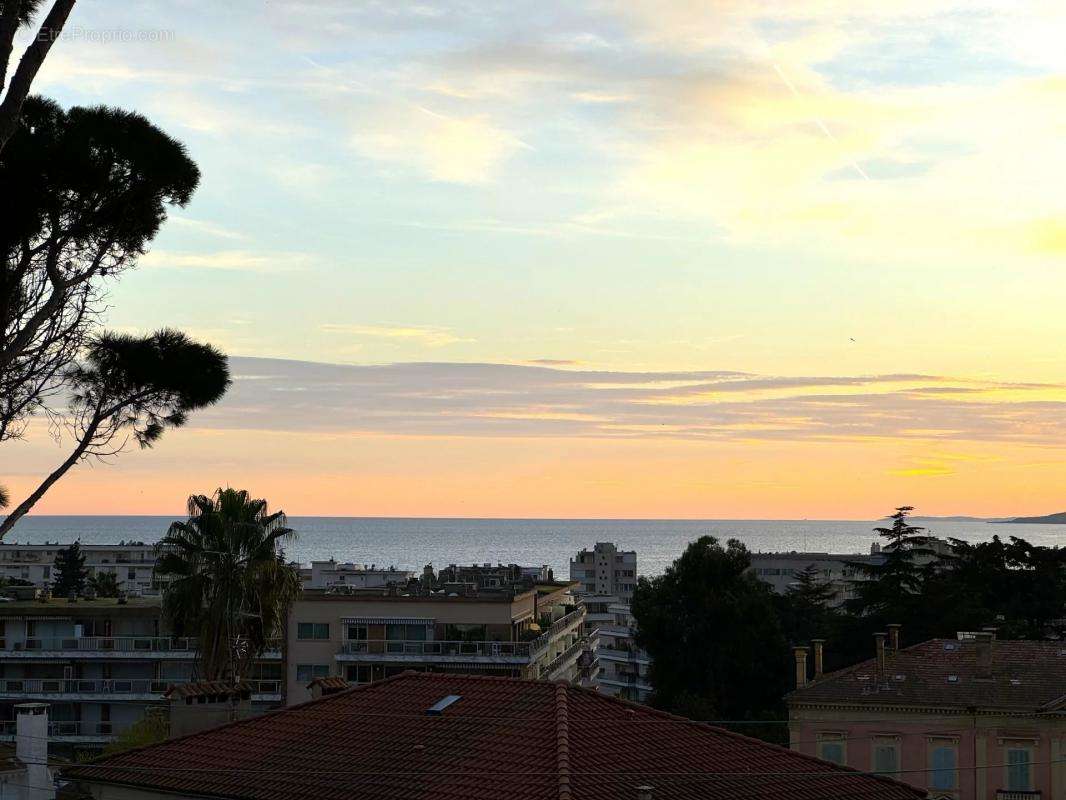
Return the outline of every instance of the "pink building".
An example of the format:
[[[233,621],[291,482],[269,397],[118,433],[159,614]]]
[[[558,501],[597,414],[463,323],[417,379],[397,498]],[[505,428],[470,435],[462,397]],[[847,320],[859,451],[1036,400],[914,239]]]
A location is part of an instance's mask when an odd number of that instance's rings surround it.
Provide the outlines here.
[[[813,642],[813,679],[808,681],[807,648],[795,648],[798,688],[788,696],[791,748],[854,769],[891,775],[929,792],[929,798],[960,800],[1066,800],[1066,643],[997,640],[994,632],[960,633],[957,639],[937,639],[901,649],[899,626],[891,626],[891,633],[875,635],[875,657],[852,667],[822,675],[822,641]]]

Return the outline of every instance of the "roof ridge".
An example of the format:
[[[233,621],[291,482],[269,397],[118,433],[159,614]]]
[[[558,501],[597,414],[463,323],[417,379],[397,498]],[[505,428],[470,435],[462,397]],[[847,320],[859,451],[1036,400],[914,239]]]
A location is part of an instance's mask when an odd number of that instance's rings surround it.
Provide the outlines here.
[[[566,682],[559,682],[555,686],[556,736],[556,743],[558,794],[558,800],[572,800],[570,779],[568,704],[568,695]]]

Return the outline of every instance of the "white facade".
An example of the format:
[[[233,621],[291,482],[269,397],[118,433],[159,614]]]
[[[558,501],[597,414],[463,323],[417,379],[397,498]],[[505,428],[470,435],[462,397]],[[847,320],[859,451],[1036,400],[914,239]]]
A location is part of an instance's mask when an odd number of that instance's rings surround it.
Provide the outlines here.
[[[115,573],[119,589],[130,594],[151,594],[157,591],[153,579],[153,572],[156,559],[154,545],[141,543],[123,543],[114,545],[81,544],[81,551],[85,558],[85,567],[89,576],[104,572]],[[55,576],[54,563],[57,553],[70,544],[19,544],[0,543],[0,578],[27,580],[39,588],[47,588],[51,586]]]
[[[48,702],[50,719],[46,724],[47,735],[54,743],[81,748],[102,746],[145,716],[147,709],[162,702],[169,686],[196,680],[197,645],[194,639],[168,635],[161,621],[159,597],[141,597],[122,602],[113,598],[70,602],[65,599],[10,601],[0,605],[0,741],[15,741],[21,722],[17,714],[20,703]],[[281,702],[283,669],[280,645],[265,653],[246,678],[252,686],[252,701],[261,709]]]
[[[357,564],[349,562],[343,563],[331,559],[324,561],[312,561],[309,569],[301,567],[301,576],[304,580],[304,588],[324,589],[339,586],[347,586],[357,588],[379,588],[394,584],[406,584],[414,575],[412,571],[400,570],[393,567],[380,568],[375,565]]]
[[[633,635],[634,622],[629,608],[637,580],[637,557],[635,551],[621,551],[612,543],[596,543],[592,550],[581,550],[570,562],[570,580],[581,583],[581,596],[586,612],[586,631],[594,635],[596,664],[596,688],[602,693],[639,702],[646,702],[652,690],[648,677],[650,658],[635,646]]]
[[[586,594],[599,595],[613,595],[628,603],[631,599],[636,585],[637,567],[637,560],[635,551],[621,551],[612,543],[597,543],[592,551],[582,550],[570,562],[570,580],[581,583],[581,591]]]

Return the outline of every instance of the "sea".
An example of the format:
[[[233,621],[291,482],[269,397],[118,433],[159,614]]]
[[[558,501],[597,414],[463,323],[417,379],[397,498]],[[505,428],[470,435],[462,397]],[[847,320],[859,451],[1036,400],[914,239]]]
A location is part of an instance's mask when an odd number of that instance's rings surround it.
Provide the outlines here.
[[[420,571],[426,563],[438,568],[451,564],[516,563],[525,566],[549,565],[558,577],[567,576],[570,556],[605,540],[637,553],[639,574],[658,575],[694,540],[707,534],[720,540],[739,539],[753,552],[808,551],[852,554],[867,553],[878,537],[872,529],[885,521],[822,520],[471,519],[432,518],[290,517],[287,524],[296,531],[296,539],[286,546],[286,557],[303,562],[327,559]],[[161,516],[32,516],[24,517],[4,539],[4,543],[72,542],[112,544],[122,541],[158,542],[174,518]],[[1066,542],[1066,525],[998,523],[933,519],[917,521],[929,534],[978,542],[998,535],[1005,539],[1015,535],[1037,545],[1057,546]]]

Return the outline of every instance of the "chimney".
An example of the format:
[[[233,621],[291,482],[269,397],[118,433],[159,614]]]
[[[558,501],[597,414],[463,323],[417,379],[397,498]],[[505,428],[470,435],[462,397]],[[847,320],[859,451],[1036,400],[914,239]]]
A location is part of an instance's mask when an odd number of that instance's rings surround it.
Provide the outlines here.
[[[804,646],[795,646],[793,650],[795,662],[796,688],[801,689],[807,685],[807,656],[809,648]]]
[[[982,632],[975,634],[975,645],[976,655],[977,677],[983,679],[992,679],[993,648],[994,634],[983,630]]]
[[[16,758],[25,764],[42,764],[46,762],[47,758],[48,716],[46,703],[24,703],[14,706],[17,715],[16,730]]]
[[[824,675],[824,659],[823,661],[825,639],[817,638],[819,639],[812,639],[812,645],[814,660],[814,679],[818,680]]]
[[[637,796],[637,800],[653,800],[654,787],[647,785],[642,785],[637,787],[636,786]]]
[[[54,785],[54,778],[47,764],[48,754],[48,705],[43,703],[23,703],[14,706],[16,717],[16,757],[26,768],[25,782],[30,787],[28,797],[53,797],[55,794],[33,794],[33,787],[45,788]]]
[[[901,624],[897,623],[892,623],[887,625],[888,630],[889,642],[888,646],[893,652],[898,652],[900,648],[900,638]]]
[[[886,639],[888,634],[884,632],[874,633],[877,665],[877,680],[882,682],[885,678],[886,672]]]

